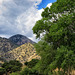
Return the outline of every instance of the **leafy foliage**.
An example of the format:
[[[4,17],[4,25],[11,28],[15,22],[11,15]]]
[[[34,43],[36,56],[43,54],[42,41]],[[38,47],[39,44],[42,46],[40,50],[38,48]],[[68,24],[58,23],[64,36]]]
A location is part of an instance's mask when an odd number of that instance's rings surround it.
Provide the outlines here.
[[[14,72],[9,75],[20,75],[18,72]]]
[[[54,3],[53,3],[51,7],[49,9],[48,7],[44,9],[44,10],[41,15],[42,15],[42,19],[36,22],[35,26],[33,28],[33,33],[36,34],[36,38],[40,38],[42,39],[40,40],[42,41],[40,41],[35,45],[37,53],[41,56],[41,60],[40,61],[36,66],[35,68],[41,73],[45,74],[46,75],[53,72],[56,68],[58,68],[60,72],[61,67],[63,69],[64,73],[67,73],[69,75],[71,72],[75,67],[75,54],[74,56],[75,50],[75,19],[74,21],[75,17],[75,4],[74,0],[58,0]],[[41,38],[41,37],[41,33],[42,34],[44,35],[42,36],[43,38]]]
[[[22,66],[22,65],[19,61],[15,60],[10,60],[12,61],[6,62],[3,64],[2,63],[2,67],[6,69],[7,72],[13,72],[20,71]]]
[[[20,72],[20,75],[41,75],[43,74],[39,74],[37,71],[26,67],[23,71]]]
[[[23,63],[28,66],[30,68],[34,67],[36,64],[36,62],[37,64],[39,60],[37,59],[33,59],[29,62],[28,62]]]
[[[6,73],[6,70],[4,68],[0,68],[0,75],[2,75]]]
[[[32,73],[30,69],[29,68],[25,68],[20,74],[21,75],[30,75]]]

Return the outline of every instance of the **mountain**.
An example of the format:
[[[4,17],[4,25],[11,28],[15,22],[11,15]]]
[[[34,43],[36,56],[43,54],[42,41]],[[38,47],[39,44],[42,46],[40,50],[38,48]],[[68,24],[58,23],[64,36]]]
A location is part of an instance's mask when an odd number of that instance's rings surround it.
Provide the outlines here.
[[[33,42],[33,41],[29,39],[25,36],[18,34],[16,35],[15,35],[9,38],[10,39],[0,37],[0,64],[1,64],[6,61],[13,60],[15,59],[21,61],[19,62],[24,63],[26,61],[30,61],[30,60],[35,58],[38,59],[40,58],[36,53],[35,49],[33,45],[35,42]]]
[[[11,60],[15,60],[14,59],[18,60],[22,63],[24,64],[26,61],[29,61],[33,59],[40,59],[40,56],[37,55],[35,49],[33,45],[29,43],[26,43],[8,52],[3,56],[5,60],[6,58],[7,61]]]
[[[36,42],[34,42],[25,36],[24,35],[16,34],[18,35],[11,36],[9,39],[10,41],[20,46],[21,45],[26,43],[30,43],[34,44]]]
[[[25,36],[18,34],[17,35],[11,36],[9,39],[0,37],[0,53],[1,55],[4,51],[4,53],[10,51],[15,48],[21,45],[26,43],[30,43],[34,44],[36,42],[33,42],[33,41],[29,39]]]
[[[9,51],[17,47],[17,45],[11,42],[9,39],[0,37],[0,55],[2,51],[3,53],[4,51],[4,53]]]
[[[0,37],[0,66],[4,61],[5,63],[6,59],[5,60],[3,56],[8,52],[14,49],[15,48],[19,47],[18,46],[10,41],[9,39]]]

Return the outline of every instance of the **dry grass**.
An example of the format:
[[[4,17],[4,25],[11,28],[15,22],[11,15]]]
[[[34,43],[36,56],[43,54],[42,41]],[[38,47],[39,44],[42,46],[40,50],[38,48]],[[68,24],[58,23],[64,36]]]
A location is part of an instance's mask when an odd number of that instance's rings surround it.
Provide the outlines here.
[[[11,51],[10,51],[6,54],[10,55],[8,56],[8,60],[12,60],[10,59],[14,60],[14,59],[18,60],[22,63],[24,64],[26,61],[31,61],[33,59],[40,59],[40,55],[39,57],[36,53],[36,51],[33,45],[29,43],[27,43],[20,46],[21,47],[16,48]]]
[[[72,70],[71,75],[75,75],[75,70]],[[55,72],[57,72],[57,75],[58,75],[58,71],[59,71],[57,67],[54,71]],[[60,70],[61,71],[63,71],[62,67]]]

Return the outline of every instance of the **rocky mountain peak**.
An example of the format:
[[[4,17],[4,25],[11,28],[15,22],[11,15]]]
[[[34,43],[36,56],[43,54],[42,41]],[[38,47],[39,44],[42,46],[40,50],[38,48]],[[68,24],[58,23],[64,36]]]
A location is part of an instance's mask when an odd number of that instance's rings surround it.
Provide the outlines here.
[[[18,44],[16,45],[21,45],[26,43],[30,43],[34,44],[36,42],[34,42],[25,36],[20,34],[19,34],[12,36],[8,39],[14,43]]]

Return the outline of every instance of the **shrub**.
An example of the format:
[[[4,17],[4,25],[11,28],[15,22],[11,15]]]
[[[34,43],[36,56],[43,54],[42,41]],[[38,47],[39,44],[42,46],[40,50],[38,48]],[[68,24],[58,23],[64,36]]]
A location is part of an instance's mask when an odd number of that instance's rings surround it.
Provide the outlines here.
[[[37,59],[33,59],[29,62],[28,62],[23,63],[28,66],[30,68],[34,67],[36,64],[36,62],[37,64],[39,60]]]
[[[13,72],[20,71],[22,66],[22,65],[19,61],[15,60],[10,60],[12,61],[6,62],[3,64],[2,63],[2,67],[6,69],[7,72]]]
[[[21,75],[17,72],[13,72],[9,75]]]
[[[2,75],[7,72],[6,71],[4,68],[0,68],[0,75]]]
[[[29,75],[33,72],[28,68],[26,67],[20,74],[21,75]]]
[[[41,75],[43,74],[39,74],[39,72],[35,70],[31,69],[27,67],[19,74],[22,75]]]

